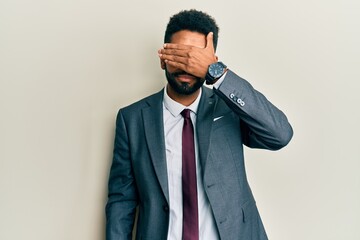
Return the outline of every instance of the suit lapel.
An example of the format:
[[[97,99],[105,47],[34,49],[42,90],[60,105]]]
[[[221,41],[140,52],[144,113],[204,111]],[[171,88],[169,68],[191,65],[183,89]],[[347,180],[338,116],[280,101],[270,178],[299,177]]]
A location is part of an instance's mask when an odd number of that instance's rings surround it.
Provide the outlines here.
[[[169,196],[167,172],[167,168],[165,148],[163,117],[163,90],[148,99],[149,106],[142,109],[143,121],[146,139],[152,162],[159,182],[166,199],[169,203]],[[215,97],[213,91],[203,86],[203,93],[201,97],[198,109],[196,125],[198,142],[200,163],[203,169],[205,169],[206,160],[208,156],[209,147],[213,122],[214,112],[217,102]]]
[[[203,86],[203,93],[199,104],[196,125],[198,142],[200,162],[203,170],[205,169],[205,165],[209,149],[210,140],[211,136],[211,131],[213,122],[214,110],[217,103],[216,99],[214,95],[213,91]]]
[[[164,132],[163,119],[163,90],[158,93],[148,100],[149,107],[142,109],[143,118],[143,122],[145,131],[146,140],[154,168],[159,182],[166,199],[169,203],[168,183],[167,174],[167,168],[165,148]]]

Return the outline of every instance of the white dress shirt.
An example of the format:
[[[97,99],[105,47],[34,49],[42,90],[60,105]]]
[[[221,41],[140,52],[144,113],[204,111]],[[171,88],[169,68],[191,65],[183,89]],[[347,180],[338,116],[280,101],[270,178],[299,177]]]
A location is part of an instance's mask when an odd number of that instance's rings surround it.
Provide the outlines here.
[[[163,110],[164,131],[166,151],[167,171],[169,190],[169,219],[168,240],[182,240],[183,218],[182,182],[182,132],[184,119],[181,114],[182,110],[186,108],[191,110],[190,116],[194,127],[196,166],[197,181],[198,203],[199,229],[199,240],[218,240],[219,238],[210,204],[205,193],[202,181],[201,166],[199,162],[197,137],[196,134],[196,115],[200,99],[202,93],[200,88],[200,93],[196,100],[189,106],[184,106],[173,100],[169,97],[165,87],[164,91]]]

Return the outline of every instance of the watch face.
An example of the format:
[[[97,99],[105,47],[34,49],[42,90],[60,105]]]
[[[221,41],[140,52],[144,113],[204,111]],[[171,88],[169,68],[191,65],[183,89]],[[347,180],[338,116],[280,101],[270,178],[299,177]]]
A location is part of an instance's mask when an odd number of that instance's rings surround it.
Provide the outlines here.
[[[223,68],[222,64],[216,63],[211,65],[210,65],[209,69],[209,73],[212,77],[216,78],[220,77],[223,74],[224,70],[224,66]]]

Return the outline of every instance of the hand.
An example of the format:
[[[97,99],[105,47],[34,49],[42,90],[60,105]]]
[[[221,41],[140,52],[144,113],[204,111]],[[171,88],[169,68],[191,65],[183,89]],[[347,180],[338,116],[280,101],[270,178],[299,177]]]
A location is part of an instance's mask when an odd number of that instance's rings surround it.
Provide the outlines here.
[[[205,78],[209,65],[217,61],[217,57],[215,56],[215,52],[213,44],[213,34],[211,31],[206,37],[206,44],[205,48],[201,48],[193,46],[177,44],[168,43],[164,44],[164,47],[158,51],[159,57],[163,61],[168,65],[174,68],[182,70],[197,77]]]

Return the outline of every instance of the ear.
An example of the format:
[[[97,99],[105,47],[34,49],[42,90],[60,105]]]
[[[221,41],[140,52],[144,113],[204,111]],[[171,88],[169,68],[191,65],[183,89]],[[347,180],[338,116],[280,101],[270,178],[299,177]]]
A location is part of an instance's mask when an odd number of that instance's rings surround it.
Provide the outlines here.
[[[166,69],[166,65],[164,61],[160,59],[160,65],[163,70],[165,70]]]

